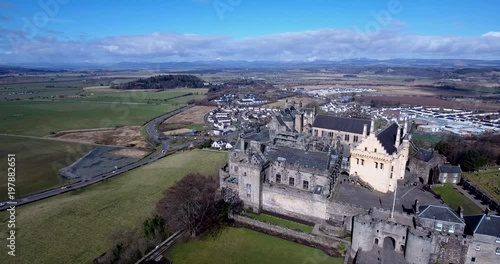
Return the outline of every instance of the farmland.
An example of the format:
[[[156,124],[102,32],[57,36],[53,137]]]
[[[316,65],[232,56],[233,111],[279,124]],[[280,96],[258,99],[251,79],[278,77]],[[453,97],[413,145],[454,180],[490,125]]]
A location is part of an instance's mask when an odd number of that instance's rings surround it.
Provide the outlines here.
[[[226,162],[226,153],[222,152],[196,150],[172,155],[153,163],[100,183],[21,207],[17,209],[17,224],[18,228],[17,245],[20,250],[13,263],[33,263],[33,259],[38,263],[89,263],[106,250],[106,243],[111,233],[118,229],[128,229],[140,226],[142,221],[149,216],[154,209],[155,204],[165,189],[190,172],[198,172],[211,175],[217,175],[218,169]],[[0,212],[0,224],[6,226],[7,212]],[[6,249],[0,253],[0,259],[6,259]],[[6,234],[2,228],[0,238],[5,240]]]
[[[217,237],[179,243],[175,245],[167,252],[166,257],[174,263],[229,263],[233,264],[248,263],[267,263],[271,264],[278,263],[325,263],[338,264],[343,263],[343,258],[333,258],[326,255],[320,250],[308,247],[264,234],[255,231],[242,228],[225,228]]]
[[[179,89],[162,92],[111,92],[97,93],[91,98],[80,98],[62,99],[51,101],[34,101],[0,102],[0,133],[36,136],[43,136],[63,130],[70,130],[113,127],[117,126],[140,125],[151,118],[175,109],[187,103],[189,100],[203,98],[206,90],[200,89],[199,94],[181,96],[192,92],[192,90],[185,90]],[[147,103],[152,100],[158,100],[158,102]]]
[[[58,174],[58,169],[69,165],[82,156],[92,148],[89,145],[28,138],[4,136],[0,136],[0,156],[5,157],[9,154],[16,153],[17,162],[16,167],[17,171],[16,184],[17,196],[23,196],[35,192],[54,187],[67,183],[67,181],[61,178]],[[6,191],[7,177],[1,177],[0,182],[0,189]],[[7,163],[0,163],[0,171],[7,171]],[[4,200],[8,196],[6,192],[2,191],[0,194],[0,200]]]

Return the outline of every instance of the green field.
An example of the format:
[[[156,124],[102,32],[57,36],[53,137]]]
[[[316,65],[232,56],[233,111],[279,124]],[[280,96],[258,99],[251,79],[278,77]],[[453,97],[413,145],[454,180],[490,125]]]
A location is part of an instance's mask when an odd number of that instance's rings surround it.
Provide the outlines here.
[[[312,233],[313,227],[281,218],[269,215],[263,213],[259,214],[250,213],[246,213],[246,215],[254,219],[264,222],[292,229],[297,230],[308,233]]]
[[[483,190],[490,194],[494,198],[500,201],[500,167],[497,168],[494,168],[479,172],[465,173],[464,172],[464,176],[475,184]]]
[[[189,172],[200,172],[205,174],[216,175],[219,169],[226,161],[227,154],[223,152],[210,152],[199,150],[194,150],[173,155],[125,174],[85,188],[17,208],[17,258],[9,258],[9,263],[88,263],[105,251],[108,238],[112,232],[118,229],[130,229],[140,226],[143,220],[147,218],[153,210],[163,191]],[[7,212],[0,212],[0,225],[6,227]],[[0,240],[6,241],[6,228],[1,228]],[[0,255],[1,261],[7,259],[7,250],[1,250]]]
[[[209,264],[214,263],[222,264],[226,263],[230,264],[257,263],[262,264],[267,263],[271,264],[282,263],[317,263],[342,264],[343,258],[333,258],[328,256],[319,250],[257,232],[252,230],[241,228],[226,228],[215,238],[207,238],[197,241],[191,241],[179,243],[173,246],[166,254],[167,258],[176,264],[189,264],[193,263],[200,264],[205,263]]]
[[[101,90],[99,89],[91,89],[84,92],[86,96],[83,100],[109,101],[126,100],[133,102],[148,102],[146,101],[163,103],[168,102],[185,103],[189,100],[194,99],[200,99],[204,98],[208,90],[209,89],[176,89],[165,91],[156,92],[152,91],[133,91],[110,89]],[[191,94],[193,95],[186,95]]]
[[[8,154],[15,154],[17,159],[16,166],[16,194],[18,197],[67,183],[67,180],[62,179],[58,174],[58,170],[71,164],[92,149],[90,145],[47,140],[33,139],[20,137],[0,136],[0,157],[5,160]],[[7,199],[7,193],[3,191],[7,189],[7,177],[0,177],[0,200]],[[7,172],[7,162],[0,162],[0,171]]]
[[[63,130],[85,129],[132,125],[140,125],[152,118],[185,105],[189,101],[195,99],[201,99],[205,97],[206,89],[176,89],[162,92],[133,92],[129,91],[101,92],[96,91],[94,95],[88,98],[77,98],[59,99],[40,101],[0,102],[0,133],[36,136],[43,136]],[[179,97],[177,96],[193,93],[193,95]]]
[[[479,214],[483,211],[468,198],[459,191],[454,188],[452,184],[445,184],[441,187],[434,187],[433,190],[440,195],[443,200],[454,210],[458,210],[458,206],[462,206],[464,210],[464,215],[470,215]]]

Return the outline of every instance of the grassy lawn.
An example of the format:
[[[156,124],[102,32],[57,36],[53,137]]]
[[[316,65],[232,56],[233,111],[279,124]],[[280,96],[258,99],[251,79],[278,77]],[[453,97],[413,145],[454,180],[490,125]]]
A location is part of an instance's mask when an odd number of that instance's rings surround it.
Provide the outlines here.
[[[452,184],[445,184],[441,187],[434,187],[433,190],[440,195],[443,200],[454,210],[458,210],[458,206],[462,206],[464,210],[464,215],[470,215],[479,214],[483,211],[468,198],[459,191],[454,188]]]
[[[271,264],[280,263],[317,263],[342,264],[343,258],[333,258],[326,255],[320,250],[304,246],[278,238],[247,229],[241,228],[226,228],[215,238],[208,238],[197,241],[191,241],[179,243],[174,246],[166,253],[166,257],[175,264],[190,263],[216,263],[220,264],[227,263],[235,264],[246,263],[267,263]]]
[[[17,208],[17,241],[17,255],[10,263],[90,263],[96,257],[104,252],[110,234],[117,229],[134,228],[141,225],[143,220],[148,217],[153,210],[163,191],[188,173],[193,172],[199,172],[212,175],[217,175],[218,170],[226,161],[227,154],[223,152],[211,152],[196,150],[172,155],[155,162],[109,180],[61,195]],[[8,214],[4,211],[0,213],[0,225],[5,227]],[[1,228],[0,233],[0,240],[6,241],[6,228]],[[1,250],[0,259],[7,259],[6,250]]]
[[[464,176],[475,184],[483,190],[490,194],[490,195],[500,201],[500,172],[499,168],[493,168],[485,171],[469,173],[464,173]]]
[[[4,136],[0,136],[0,157],[6,158],[8,154],[16,154],[16,191],[18,197],[67,183],[68,182],[59,176],[58,170],[71,164],[92,149],[90,145],[82,144],[72,143],[16,137]],[[0,177],[0,200],[7,199],[7,193],[3,191],[7,189],[7,177]],[[7,162],[0,162],[0,171],[7,172]]]
[[[301,231],[308,233],[311,233],[314,227],[303,224],[284,219],[262,213],[261,214],[247,213],[247,216],[260,221],[273,224],[275,225],[284,227]]]

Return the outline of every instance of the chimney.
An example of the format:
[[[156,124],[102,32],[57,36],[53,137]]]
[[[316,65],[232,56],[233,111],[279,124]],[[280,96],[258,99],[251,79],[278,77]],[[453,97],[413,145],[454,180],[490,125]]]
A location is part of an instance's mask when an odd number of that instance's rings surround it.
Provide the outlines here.
[[[408,121],[406,117],[405,120],[404,125],[403,136],[405,136],[408,132]]]
[[[399,126],[398,125],[397,132],[395,142],[395,147],[398,148],[399,148],[401,135],[401,130]]]
[[[367,135],[368,129],[368,125],[366,124],[364,124],[363,129],[363,137],[366,137]]]
[[[243,138],[241,136],[240,139],[240,151],[244,151],[245,149],[245,143]]]
[[[458,213],[460,218],[463,219],[463,208],[464,207],[460,206],[458,208]]]
[[[373,119],[371,121],[370,130],[370,134],[373,134],[375,127],[375,123]]]
[[[490,218],[490,214],[489,216],[490,212],[490,209],[487,207],[484,212],[485,216],[485,219],[489,220]]]
[[[419,210],[419,202],[417,198],[415,201],[415,206],[414,204],[415,208],[414,210],[416,215],[418,215],[420,213]]]

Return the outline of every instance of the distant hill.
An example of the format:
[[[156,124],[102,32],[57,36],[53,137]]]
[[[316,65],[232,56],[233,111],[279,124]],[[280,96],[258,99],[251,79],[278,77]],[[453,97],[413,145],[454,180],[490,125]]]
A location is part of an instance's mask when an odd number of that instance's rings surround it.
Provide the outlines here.
[[[193,75],[160,75],[147,78],[142,78],[138,80],[125,83],[114,86],[113,88],[120,89],[161,89],[159,90],[172,89],[185,87],[194,88],[201,88],[205,87],[203,80]]]

